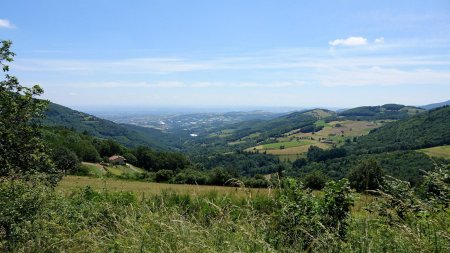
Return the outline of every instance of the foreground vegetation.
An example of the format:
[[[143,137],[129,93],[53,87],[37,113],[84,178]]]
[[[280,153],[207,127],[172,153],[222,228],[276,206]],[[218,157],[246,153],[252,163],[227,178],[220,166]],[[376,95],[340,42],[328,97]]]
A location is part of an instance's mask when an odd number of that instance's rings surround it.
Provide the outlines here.
[[[351,214],[354,196],[345,180],[328,183],[322,194],[313,194],[296,181],[288,179],[276,194],[246,195],[220,194],[216,192],[178,193],[169,190],[153,195],[141,195],[124,191],[113,191],[108,186],[99,191],[89,186],[61,194],[37,180],[25,182],[18,180],[1,180],[0,185],[0,203],[4,208],[0,209],[0,250],[18,252],[228,252],[448,252],[450,248],[450,213],[448,209],[448,184],[442,189],[442,174],[429,175],[429,185],[438,191],[426,197],[419,197],[406,183],[396,180],[390,181],[377,197],[366,202],[363,195],[357,201],[361,207]],[[64,187],[64,180],[59,187]]]

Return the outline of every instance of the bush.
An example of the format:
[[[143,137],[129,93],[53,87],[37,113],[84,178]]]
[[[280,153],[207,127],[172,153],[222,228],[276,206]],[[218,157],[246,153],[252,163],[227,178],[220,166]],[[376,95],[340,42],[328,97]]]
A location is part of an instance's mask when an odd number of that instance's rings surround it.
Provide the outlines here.
[[[288,179],[285,183],[281,193],[278,199],[278,209],[274,214],[274,222],[270,230],[271,243],[282,251],[289,249],[293,252],[303,251],[313,249],[320,252],[322,247],[328,250],[335,248],[334,251],[339,251],[338,247],[345,235],[347,230],[347,224],[353,202],[348,181],[345,179],[337,182],[333,181],[328,182],[324,189],[325,195],[322,197],[312,195],[310,191],[305,191],[302,184],[293,179]]]
[[[7,249],[9,244],[13,245],[15,242],[19,241],[26,231],[22,231],[21,227],[24,223],[33,221],[38,212],[52,194],[53,190],[49,187],[42,183],[40,183],[41,179],[34,178],[35,183],[29,181],[2,179],[0,181],[0,241],[7,241]]]
[[[226,169],[218,167],[213,169],[209,172],[209,177],[208,184],[215,185],[224,185],[228,180],[232,178],[232,175]]]
[[[295,169],[299,169],[306,165],[307,164],[307,160],[305,158],[302,158],[295,160],[292,165],[293,168]]]
[[[176,183],[185,184],[197,184],[202,185],[207,183],[208,179],[207,174],[204,172],[194,170],[190,169],[186,169],[178,173],[175,177],[173,181]]]
[[[303,180],[304,186],[311,189],[316,190],[321,190],[325,185],[328,180],[328,178],[323,172],[319,171],[313,171],[305,176]]]
[[[367,159],[369,160],[364,160],[359,164],[352,169],[351,170],[348,177],[350,181],[351,186],[358,191],[375,190],[379,188],[383,180],[384,173],[380,165],[376,160],[372,159]]]
[[[172,178],[174,174],[172,170],[160,170],[155,173],[155,181],[158,182],[167,182]]]

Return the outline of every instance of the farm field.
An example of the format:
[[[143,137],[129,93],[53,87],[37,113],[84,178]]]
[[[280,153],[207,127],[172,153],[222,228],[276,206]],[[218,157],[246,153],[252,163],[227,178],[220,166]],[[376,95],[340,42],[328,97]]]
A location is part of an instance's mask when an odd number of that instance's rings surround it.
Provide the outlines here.
[[[211,192],[215,192],[218,194],[229,195],[233,195],[241,197],[246,197],[250,195],[269,195],[274,192],[267,189],[251,189],[234,187],[218,186],[193,185],[171,184],[147,182],[131,181],[108,178],[96,178],[81,176],[69,176],[64,177],[62,181],[58,185],[57,190],[63,193],[70,193],[77,189],[80,189],[89,186],[96,190],[106,189],[112,191],[133,192],[139,196],[146,195],[155,195],[160,194],[165,191],[170,191],[179,194],[202,195]]]
[[[437,157],[446,159],[450,159],[450,146],[437,146],[439,147],[435,147],[424,149],[419,150],[419,152],[422,152],[432,157]]]
[[[83,162],[82,164],[88,168],[89,169],[89,173],[94,176],[103,176],[107,174],[108,172],[114,175],[119,176],[126,174],[139,174],[144,172],[144,170],[140,168],[134,166],[130,164],[122,165],[108,166],[104,166],[100,164],[96,163]]]
[[[246,149],[246,151],[251,152],[257,151],[280,156],[280,159],[285,160],[295,160],[297,156],[301,156],[307,152],[310,146],[316,146],[325,149],[331,148],[334,145],[339,146],[344,144],[345,140],[368,134],[371,130],[382,126],[385,122],[377,121],[356,121],[351,120],[341,121],[334,121],[327,123],[322,120],[320,120],[315,123],[316,126],[323,126],[323,129],[314,133],[304,133],[298,132],[299,129],[287,133],[282,137],[276,139],[277,142],[260,145]]]

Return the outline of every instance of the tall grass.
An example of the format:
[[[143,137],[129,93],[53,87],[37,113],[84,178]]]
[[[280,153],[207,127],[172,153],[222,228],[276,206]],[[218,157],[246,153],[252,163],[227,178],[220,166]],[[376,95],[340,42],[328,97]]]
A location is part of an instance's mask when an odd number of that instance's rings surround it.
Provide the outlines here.
[[[256,195],[246,197],[220,194],[216,192],[208,192],[192,195],[166,190],[154,195],[141,195],[130,192],[114,192],[107,188],[99,190],[87,187],[63,194],[44,185],[38,184],[32,185],[19,181],[3,181],[0,190],[0,252],[7,252],[306,252],[450,252],[450,214],[448,210],[441,212],[432,213],[403,222],[394,223],[390,220],[377,214],[367,215],[361,206],[347,221],[347,231],[342,238],[329,229],[321,230],[320,225],[326,225],[316,214],[312,220],[296,221],[295,217],[305,218],[300,211],[291,217],[287,211],[285,218],[294,217],[290,222],[297,227],[284,226],[283,231],[279,230],[280,210],[281,196]],[[307,199],[315,196],[305,193],[298,193],[305,203],[321,203],[327,194],[319,194],[315,202]],[[308,227],[302,227],[302,223],[316,226],[319,233],[305,241],[306,235],[302,231],[310,231]],[[289,235],[301,235],[305,238],[290,238],[299,243],[290,244],[288,240],[275,240],[279,234]],[[297,210],[294,201],[287,210]],[[9,225],[9,235],[1,229]],[[381,201],[371,196],[370,203]],[[30,203],[35,208],[29,209]],[[314,223],[316,218],[321,222]]]

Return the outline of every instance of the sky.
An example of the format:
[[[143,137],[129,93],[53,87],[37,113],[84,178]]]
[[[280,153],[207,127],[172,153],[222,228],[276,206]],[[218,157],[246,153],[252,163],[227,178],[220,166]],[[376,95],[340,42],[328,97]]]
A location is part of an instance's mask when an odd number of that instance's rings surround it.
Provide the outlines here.
[[[25,85],[39,84],[45,91],[44,98],[71,107],[97,107],[101,106],[128,107],[227,107],[246,106],[289,107],[347,107],[393,103],[419,105],[450,100],[450,1],[361,1],[245,0],[196,0],[126,1],[104,0],[51,1],[15,0],[0,2],[0,39],[13,40],[13,51],[17,54],[10,71]]]

